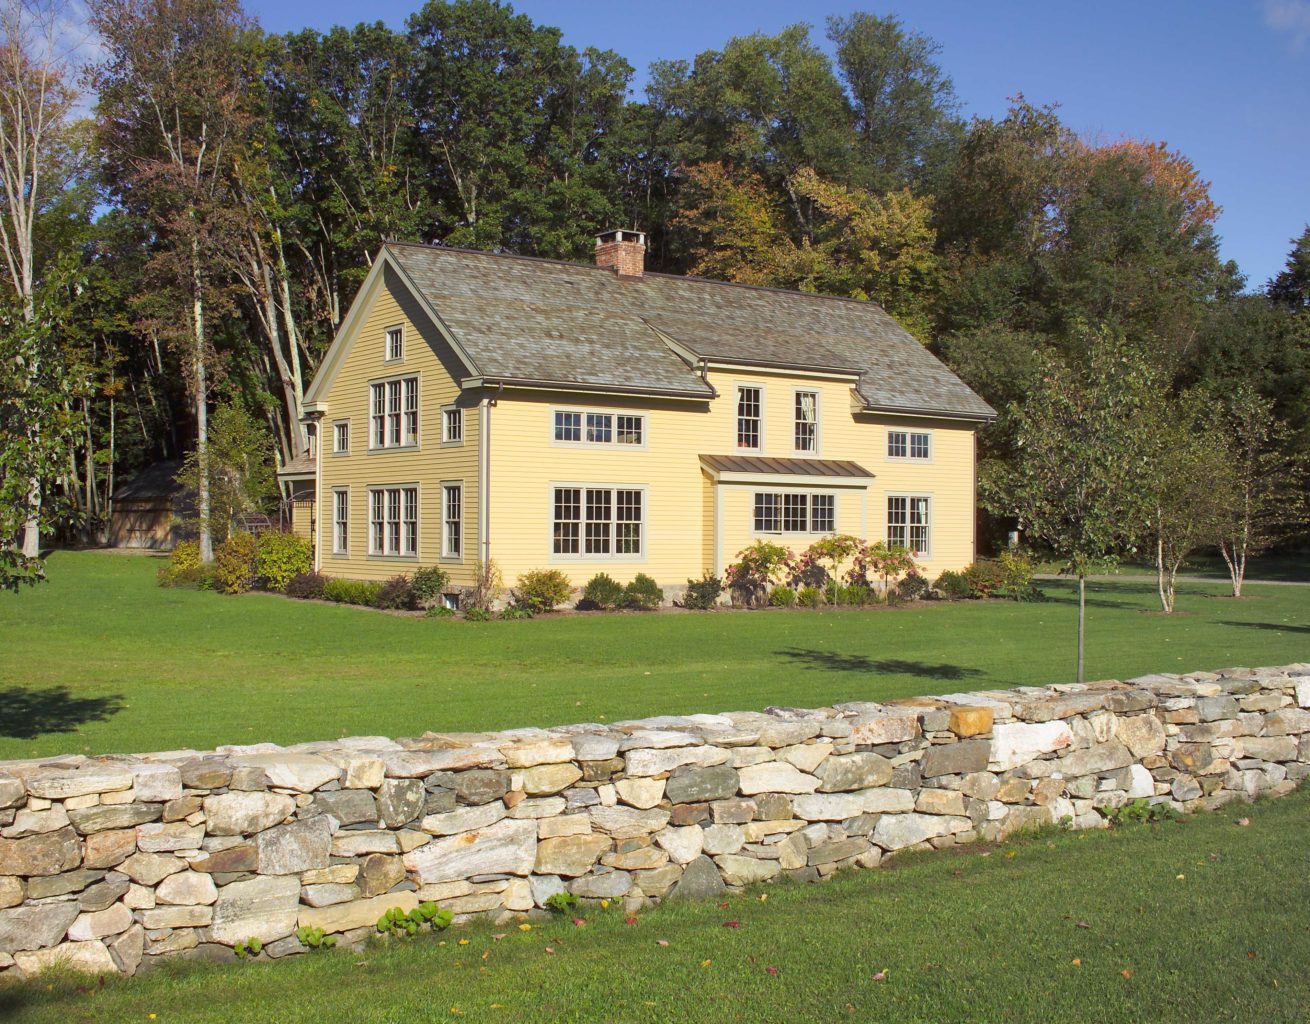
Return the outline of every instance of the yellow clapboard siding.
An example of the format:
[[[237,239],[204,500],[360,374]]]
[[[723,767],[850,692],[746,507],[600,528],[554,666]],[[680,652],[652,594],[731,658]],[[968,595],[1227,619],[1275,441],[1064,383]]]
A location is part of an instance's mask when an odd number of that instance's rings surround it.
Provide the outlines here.
[[[438,563],[450,573],[454,584],[467,585],[473,581],[477,537],[479,412],[476,398],[462,394],[455,378],[464,374],[451,350],[402,283],[386,267],[374,295],[359,299],[368,303],[352,345],[329,388],[322,423],[320,503],[321,571],[328,575],[360,579],[382,579]],[[417,484],[419,488],[419,553],[416,558],[368,555],[368,489],[372,486]],[[415,448],[369,451],[369,383],[374,380],[417,374],[419,378],[419,445]],[[463,557],[459,562],[442,558],[442,482],[463,481]],[[350,489],[349,553],[344,556],[333,552],[333,491],[342,487]],[[442,407],[453,403],[464,409],[462,446],[442,445]],[[404,358],[396,363],[385,361],[385,330],[397,326],[404,330]],[[333,454],[334,423],[350,421],[350,453]]]

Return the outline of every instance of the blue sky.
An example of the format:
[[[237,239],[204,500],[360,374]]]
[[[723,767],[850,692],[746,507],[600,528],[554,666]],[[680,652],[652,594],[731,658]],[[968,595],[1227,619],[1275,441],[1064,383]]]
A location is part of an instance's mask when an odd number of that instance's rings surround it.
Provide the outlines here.
[[[1223,209],[1218,225],[1225,257],[1236,260],[1254,288],[1281,269],[1292,240],[1310,220],[1310,0],[1099,0],[1087,3],[1029,0],[905,0],[895,3],[774,0],[520,0],[513,5],[539,23],[558,25],[571,45],[615,49],[637,67],[639,90],[648,64],[655,59],[689,57],[739,34],[776,31],[800,20],[815,25],[819,37],[825,16],[857,10],[897,14],[907,26],[936,39],[966,114],[1001,115],[1008,97],[1021,91],[1034,103],[1059,102],[1064,121],[1089,140],[1112,141],[1123,137],[1162,140],[1192,157]],[[367,5],[337,0],[247,0],[265,28],[276,32],[380,19],[397,28],[421,0],[375,0]]]

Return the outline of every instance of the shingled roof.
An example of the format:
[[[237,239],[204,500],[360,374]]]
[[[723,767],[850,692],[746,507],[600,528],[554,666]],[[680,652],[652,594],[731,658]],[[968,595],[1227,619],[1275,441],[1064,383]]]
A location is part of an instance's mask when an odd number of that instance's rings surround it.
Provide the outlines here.
[[[415,289],[433,307],[477,372],[486,382],[563,384],[606,390],[627,390],[682,397],[710,397],[712,390],[679,351],[695,360],[832,371],[859,376],[854,388],[868,409],[990,420],[995,412],[875,303],[663,274],[621,276],[605,268],[435,246],[388,242],[387,249]]]

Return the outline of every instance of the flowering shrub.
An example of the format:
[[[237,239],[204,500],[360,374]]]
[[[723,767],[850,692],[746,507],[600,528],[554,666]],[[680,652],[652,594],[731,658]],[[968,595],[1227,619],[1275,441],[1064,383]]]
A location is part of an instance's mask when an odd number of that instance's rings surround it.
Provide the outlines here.
[[[747,606],[757,606],[763,603],[771,586],[785,574],[789,575],[795,568],[794,554],[784,546],[763,540],[759,540],[738,553],[736,562],[728,567],[725,577],[735,603]]]
[[[908,573],[916,570],[916,564],[910,553],[901,547],[890,548],[882,542],[872,544],[863,544],[853,557],[851,568],[846,575],[846,583],[871,587],[875,580],[880,581],[882,592],[887,593],[891,585]]]

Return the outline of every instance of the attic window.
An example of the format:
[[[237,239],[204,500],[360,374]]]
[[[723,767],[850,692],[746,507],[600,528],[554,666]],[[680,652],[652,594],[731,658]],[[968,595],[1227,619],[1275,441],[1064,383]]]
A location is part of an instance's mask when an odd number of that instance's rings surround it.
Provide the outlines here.
[[[386,329],[386,353],[385,357],[387,362],[403,360],[404,355],[403,327],[397,326]]]

